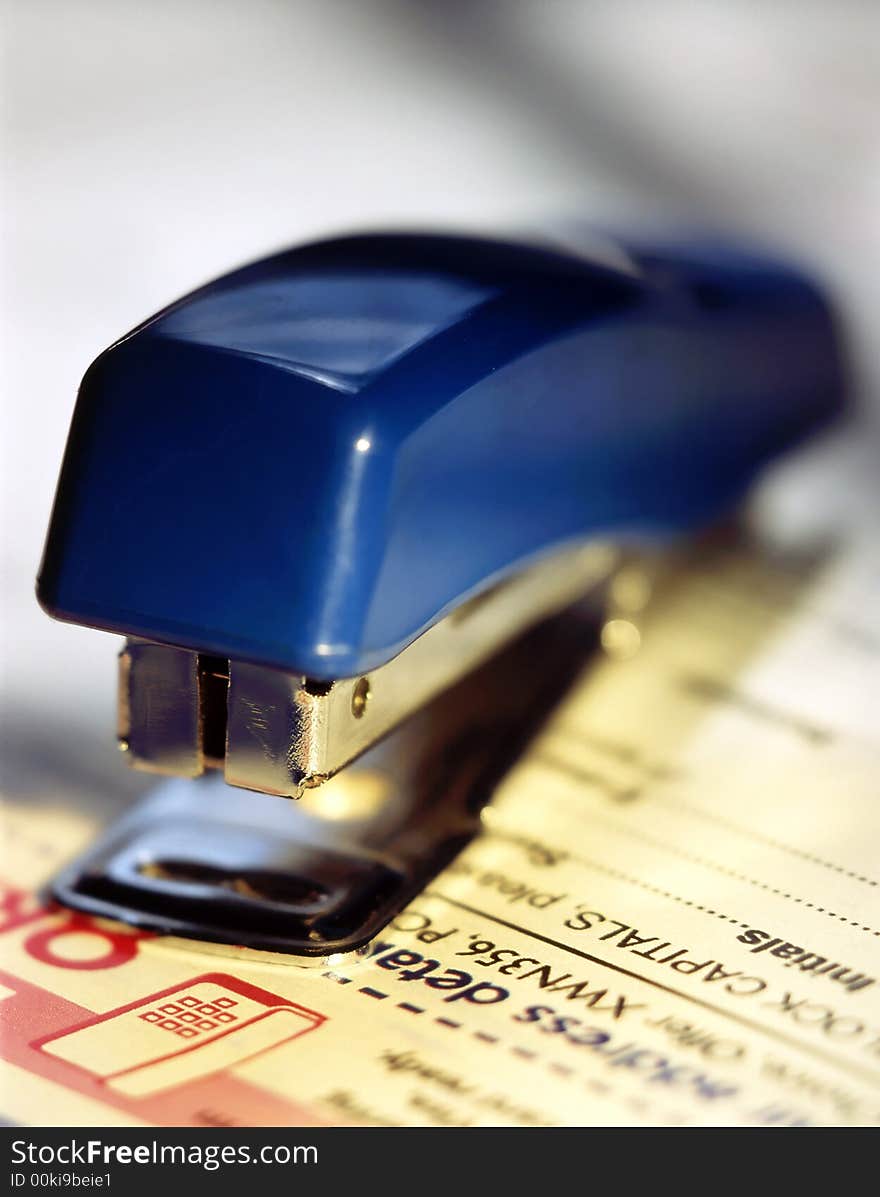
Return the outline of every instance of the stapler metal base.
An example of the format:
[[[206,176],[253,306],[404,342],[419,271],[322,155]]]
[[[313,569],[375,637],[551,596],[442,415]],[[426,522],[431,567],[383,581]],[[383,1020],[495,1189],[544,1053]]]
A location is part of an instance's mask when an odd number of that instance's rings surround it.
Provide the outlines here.
[[[291,804],[260,793],[246,801],[217,776],[165,782],[54,881],[51,893],[65,905],[161,933],[302,956],[320,957],[355,950],[370,940],[481,830],[481,809],[578,675],[597,641],[602,606],[583,602],[533,627],[465,678],[426,705],[341,774]]]

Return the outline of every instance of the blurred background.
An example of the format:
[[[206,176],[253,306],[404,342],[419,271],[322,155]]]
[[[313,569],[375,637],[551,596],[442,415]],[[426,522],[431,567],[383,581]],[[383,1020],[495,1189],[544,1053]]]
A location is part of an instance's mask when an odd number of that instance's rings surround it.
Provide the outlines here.
[[[118,802],[149,783],[120,767],[115,745],[115,664],[112,638],[47,620],[34,603],[33,584],[78,381],[93,356],[135,323],[192,287],[250,258],[318,235],[376,226],[510,228],[564,223],[705,225],[769,245],[814,269],[835,293],[845,319],[862,406],[856,431],[862,470],[874,470],[880,412],[880,296],[877,254],[880,201],[880,5],[860,0],[473,0],[41,0],[3,3],[2,444],[3,787],[11,797],[52,798],[75,791]]]

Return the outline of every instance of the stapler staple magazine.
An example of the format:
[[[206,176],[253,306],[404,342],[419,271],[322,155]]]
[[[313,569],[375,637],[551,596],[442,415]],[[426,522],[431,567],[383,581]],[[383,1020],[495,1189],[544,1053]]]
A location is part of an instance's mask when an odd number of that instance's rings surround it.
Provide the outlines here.
[[[601,593],[623,544],[672,542],[730,512],[766,463],[830,421],[844,406],[841,359],[830,309],[816,287],[785,266],[714,245],[672,249],[616,244],[599,254],[451,235],[353,235],[281,253],[212,282],[148,320],[96,358],[80,387],[38,583],[38,599],[51,616],[126,636],[120,659],[119,744],[133,766],[186,780],[167,781],[53,883],[57,899],[79,909],[173,934],[322,958],[361,947],[469,841],[494,786],[581,666],[591,618],[582,596]]]

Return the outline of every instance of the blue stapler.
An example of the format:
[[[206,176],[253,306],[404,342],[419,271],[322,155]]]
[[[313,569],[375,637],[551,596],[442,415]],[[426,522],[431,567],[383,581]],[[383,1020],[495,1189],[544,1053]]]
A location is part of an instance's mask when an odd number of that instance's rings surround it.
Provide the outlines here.
[[[99,356],[82,380],[38,584],[39,601],[52,616],[125,635],[120,662],[120,745],[136,767],[189,778],[218,768],[231,786],[292,797],[325,781],[548,618],[570,607],[607,567],[607,542],[673,539],[730,511],[766,463],[828,422],[843,407],[841,356],[829,307],[814,285],[784,266],[719,246],[664,249],[617,243],[589,253],[457,236],[405,234],[347,236],[282,253],[218,279],[146,321]],[[299,950],[315,953],[355,945],[442,862],[461,835],[373,901],[360,923],[305,917]],[[63,897],[99,913],[120,912],[107,898],[67,885]],[[146,916],[127,890],[125,916],[155,926],[178,926],[169,914]],[[517,687],[531,701],[532,670],[519,670]],[[176,883],[154,868],[145,889]]]

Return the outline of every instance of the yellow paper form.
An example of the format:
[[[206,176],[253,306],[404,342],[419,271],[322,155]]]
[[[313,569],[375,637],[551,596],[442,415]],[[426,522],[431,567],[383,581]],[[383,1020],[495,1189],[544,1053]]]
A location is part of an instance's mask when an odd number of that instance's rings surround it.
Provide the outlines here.
[[[880,1120],[880,744],[880,612],[863,597],[878,593],[880,551],[857,531],[846,545],[788,538],[783,548],[766,529],[759,544],[708,544],[668,575],[649,603],[638,574],[624,577],[606,647],[496,794],[485,818],[485,831],[363,954],[301,965],[286,957],[152,936],[41,905],[33,893],[97,828],[72,809],[10,805],[6,811],[0,989],[4,1066],[0,1111],[6,1119],[34,1124],[312,1125],[873,1124]]]

